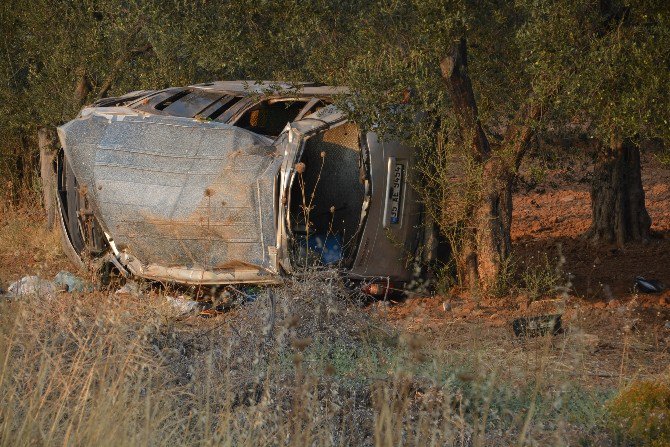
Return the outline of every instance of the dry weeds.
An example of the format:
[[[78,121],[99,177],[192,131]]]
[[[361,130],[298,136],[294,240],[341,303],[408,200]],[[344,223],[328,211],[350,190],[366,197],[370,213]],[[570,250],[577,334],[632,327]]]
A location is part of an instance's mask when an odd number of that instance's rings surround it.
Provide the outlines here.
[[[102,291],[83,294],[62,294],[52,300],[37,296],[0,304],[0,445],[117,445],[326,446],[416,446],[601,445],[610,443],[603,404],[634,371],[601,384],[588,375],[594,369],[592,344],[579,331],[557,336],[517,341],[498,329],[472,325],[442,325],[439,332],[401,330],[388,324],[383,312],[373,312],[345,288],[335,272],[310,270],[279,287],[264,290],[255,301],[213,318],[177,314],[160,293],[126,298]],[[11,224],[0,230],[0,250],[15,249],[9,258],[3,257],[3,281],[15,280],[17,275],[47,271],[62,262],[55,238],[39,229],[40,217],[16,209],[2,218]],[[622,364],[637,355],[635,334],[630,334],[629,352],[611,352]],[[19,259],[34,251],[44,260],[19,265]]]

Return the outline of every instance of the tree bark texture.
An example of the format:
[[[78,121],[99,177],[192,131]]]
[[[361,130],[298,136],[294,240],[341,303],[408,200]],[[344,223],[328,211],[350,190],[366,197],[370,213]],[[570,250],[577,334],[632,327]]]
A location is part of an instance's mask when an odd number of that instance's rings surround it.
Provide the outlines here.
[[[592,224],[587,236],[595,242],[615,243],[620,247],[631,241],[647,239],[650,235],[651,220],[645,205],[645,195],[642,185],[641,174],[640,151],[631,141],[619,139],[612,137],[609,148],[600,151],[600,156],[595,165],[591,189]]]
[[[531,144],[531,140],[534,134],[534,125],[536,121],[541,115],[541,109],[538,105],[534,103],[531,96],[524,106],[519,109],[514,119],[514,122],[509,125],[505,133],[502,145],[503,151],[511,155],[510,165],[506,167],[505,179],[502,185],[502,203],[503,211],[501,215],[503,228],[503,232],[506,238],[505,244],[511,249],[511,237],[513,202],[513,186],[515,181],[522,161]]]
[[[470,148],[474,157],[482,166],[482,189],[477,202],[468,206],[460,257],[458,261],[461,279],[470,289],[480,288],[484,290],[495,283],[503,260],[508,254],[509,248],[502,224],[501,212],[500,163],[491,157],[491,147],[479,119],[477,106],[470,78],[467,72],[467,40],[463,38],[452,46],[448,54],[440,63],[443,80],[452,100],[455,113],[463,140]]]
[[[54,163],[57,151],[55,144],[55,132],[51,129],[43,127],[38,130],[38,143],[40,155],[40,174],[42,186],[43,202],[47,219],[47,229],[53,230],[56,216],[56,195],[57,183],[56,174],[54,170]]]
[[[82,106],[86,104],[87,98],[92,89],[92,86],[86,68],[81,66],[76,69],[77,82],[74,93],[73,98],[76,105]]]
[[[492,152],[491,146],[481,123],[471,81],[467,71],[467,40],[463,38],[452,46],[449,53],[440,63],[443,80],[453,102],[454,111],[465,143],[470,149],[473,156],[481,165],[482,170],[481,189],[477,203],[472,204],[466,212],[465,232],[461,246],[461,253],[458,260],[461,281],[471,288],[481,288],[485,291],[497,281],[503,261],[509,256],[511,248],[512,200],[512,186],[521,161],[529,146],[533,131],[533,124],[540,114],[540,108],[530,101],[520,109],[512,124],[508,128],[502,144],[501,153],[509,155],[505,157]]]

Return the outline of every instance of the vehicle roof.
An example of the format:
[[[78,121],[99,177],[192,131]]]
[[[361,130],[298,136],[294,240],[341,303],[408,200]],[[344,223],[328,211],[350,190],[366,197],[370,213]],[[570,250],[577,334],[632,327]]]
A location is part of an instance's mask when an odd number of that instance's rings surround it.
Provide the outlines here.
[[[290,83],[282,81],[232,80],[234,81],[217,81],[195,84],[187,87],[206,90],[229,92],[241,95],[261,94],[270,95],[293,95],[297,94],[301,96],[331,96],[348,93],[349,89],[346,87],[326,86],[308,82],[294,82]]]
[[[251,271],[259,283],[266,270],[272,271],[275,267],[269,251],[276,245],[274,218],[274,183],[283,158],[268,138],[229,124],[179,117],[142,114],[128,108],[89,108],[82,116],[59,127],[59,136],[70,165],[80,184],[85,186],[97,212],[96,216],[112,236],[117,245],[126,247],[132,256],[148,266],[160,266],[191,272],[208,270],[231,273],[230,282],[240,282],[235,276],[235,270]],[[207,278],[203,277],[199,281],[205,283]]]

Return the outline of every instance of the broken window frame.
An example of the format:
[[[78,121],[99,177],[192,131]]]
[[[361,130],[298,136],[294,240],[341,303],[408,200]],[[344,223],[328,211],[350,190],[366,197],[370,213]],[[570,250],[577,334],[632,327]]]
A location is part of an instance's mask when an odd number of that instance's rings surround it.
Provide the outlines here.
[[[252,99],[240,110],[235,113],[230,120],[226,121],[231,124],[250,131],[256,133],[272,138],[277,139],[281,135],[282,131],[278,132],[277,135],[273,135],[261,132],[245,127],[240,126],[240,122],[244,116],[260,108],[263,104],[274,105],[278,103],[304,103],[304,105],[296,115],[296,117],[288,121],[282,128],[283,130],[286,125],[297,120],[297,116],[301,116],[311,101],[307,98],[299,96],[294,97],[274,97],[258,99]]]
[[[277,212],[278,219],[282,220],[278,233],[284,233],[286,240],[287,256],[282,260],[290,262],[290,266],[283,265],[285,269],[290,272],[303,264],[296,259],[296,251],[293,246],[296,241],[296,235],[292,229],[291,216],[291,193],[297,178],[296,164],[300,162],[309,139],[323,132],[345,124],[349,120],[343,119],[332,122],[323,121],[317,118],[307,117],[300,121],[313,121],[318,125],[299,136],[299,143],[293,153],[287,153],[291,166],[285,186],[277,197],[277,202],[282,208],[281,212]],[[346,255],[342,260],[341,266],[345,268],[351,268],[356,258],[367,219],[372,193],[370,177],[370,155],[365,136],[365,132],[358,128],[358,140],[361,151],[359,159],[360,173],[363,178],[364,191],[359,222],[355,233],[349,241],[353,248]],[[291,139],[284,132],[280,137]],[[281,180],[276,183],[281,186]],[[309,106],[314,107],[315,103]],[[279,234],[277,240],[280,241]]]

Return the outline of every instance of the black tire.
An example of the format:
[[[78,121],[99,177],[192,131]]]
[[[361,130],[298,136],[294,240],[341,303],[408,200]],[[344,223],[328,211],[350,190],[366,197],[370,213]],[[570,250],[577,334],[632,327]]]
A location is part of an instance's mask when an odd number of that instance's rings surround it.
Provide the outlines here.
[[[58,157],[58,165],[57,198],[56,213],[60,232],[62,248],[67,257],[78,270],[87,270],[87,264],[84,259],[91,256],[103,252],[106,245],[99,225],[95,219],[91,220],[92,229],[86,234],[82,229],[80,215],[82,195],[80,194],[78,182],[62,150]]]

